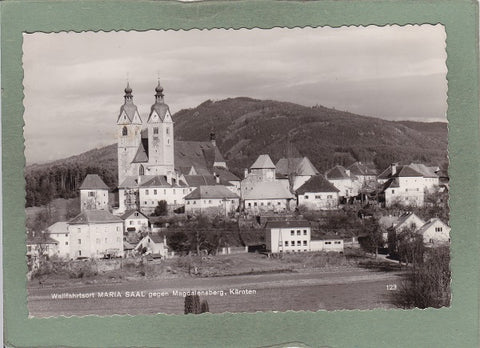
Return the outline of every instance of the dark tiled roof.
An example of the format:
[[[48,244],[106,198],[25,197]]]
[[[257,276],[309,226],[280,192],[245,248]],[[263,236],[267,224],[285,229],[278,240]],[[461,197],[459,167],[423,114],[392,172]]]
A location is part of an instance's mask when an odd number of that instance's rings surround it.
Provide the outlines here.
[[[313,176],[295,191],[298,194],[303,194],[307,192],[340,192],[337,188],[327,180],[326,180],[322,174]]]
[[[185,175],[184,177],[188,185],[193,187],[197,187],[203,185],[215,185],[216,181],[213,175]]]
[[[343,166],[337,165],[336,166],[329,170],[326,174],[326,178],[330,180],[335,179],[348,179],[351,177],[347,174],[346,170]]]
[[[294,197],[286,187],[283,183],[277,181],[275,182],[260,182],[254,185],[252,189],[246,192],[243,197],[246,200],[271,199],[290,199]]]
[[[147,180],[141,184],[140,183],[140,187],[172,187],[172,185],[167,182],[167,180],[166,176],[157,175],[152,178],[148,180]]]
[[[234,181],[240,181],[241,179],[227,169],[218,167],[214,167],[213,172],[219,177],[221,181],[225,182]]]
[[[107,190],[109,189],[107,185],[102,180],[99,175],[95,174],[88,174],[85,178],[81,186],[80,185],[80,190],[88,190],[86,189],[95,190]]]
[[[192,199],[237,199],[240,197],[222,185],[215,185],[213,186],[200,186],[196,188],[196,189],[186,196],[185,195],[185,200]]]
[[[203,175],[211,175],[211,169],[213,166],[215,159],[215,150],[213,144],[210,142],[184,141],[175,141],[175,145],[174,149],[175,153],[175,164],[176,168],[188,167],[189,168],[194,167],[198,174]]]
[[[121,116],[124,110],[126,115],[130,123],[131,122],[132,122],[135,116],[135,114],[138,114],[138,110],[136,105],[131,102],[129,103],[127,102],[120,107],[120,111],[119,116],[117,120],[117,122],[119,121]]]
[[[267,221],[265,228],[296,228],[311,227],[311,226],[309,222],[305,220],[289,220],[285,221]]]
[[[282,176],[287,176],[290,174],[294,174],[302,176],[312,176],[320,173],[316,168],[315,168],[311,162],[306,156],[302,158],[282,158],[277,162],[276,167],[276,172],[279,176],[284,175]]]
[[[167,104],[161,102],[157,102],[151,106],[151,109],[148,120],[147,121],[148,123],[151,119],[152,115],[154,111],[157,113],[160,118],[161,121],[163,122],[165,118],[167,111],[169,111],[169,108]]]
[[[86,210],[69,221],[69,224],[76,224],[97,223],[123,223],[123,220],[119,217],[115,216],[109,212],[105,210]]]
[[[372,167],[361,162],[356,162],[351,165],[348,168],[352,174],[357,175],[368,176],[372,176],[377,174],[377,173],[376,169],[372,168]]]
[[[388,188],[400,188],[398,178],[392,178],[385,182],[382,187],[381,192],[383,192]]]
[[[269,155],[267,154],[261,154],[251,166],[250,169],[275,169],[275,166],[272,161]]]
[[[423,177],[423,174],[419,172],[407,165],[397,165],[396,168],[396,173],[392,175],[392,170],[391,166],[390,166],[383,171],[378,177],[380,179],[387,179],[393,177]]]
[[[417,216],[412,212],[409,212],[402,214],[398,219],[394,227],[397,228],[401,227],[401,225],[405,223],[409,218],[413,216],[417,217],[421,222],[422,220],[422,225],[424,224],[423,220]],[[419,227],[421,226],[416,226]]]
[[[148,219],[148,217],[144,215],[144,214],[139,211],[135,209],[131,209],[133,210],[127,210],[123,215],[119,216],[124,220],[130,217],[133,213],[137,212],[138,213],[143,217]]]

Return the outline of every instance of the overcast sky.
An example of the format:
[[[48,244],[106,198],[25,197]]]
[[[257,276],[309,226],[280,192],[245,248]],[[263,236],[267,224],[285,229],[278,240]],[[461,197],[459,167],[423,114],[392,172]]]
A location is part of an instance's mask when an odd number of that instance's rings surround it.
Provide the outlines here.
[[[318,104],[360,114],[393,120],[446,121],[447,100],[445,33],[443,26],[362,27],[285,29],[159,31],[137,32],[25,34],[23,48],[26,157],[28,163],[39,163],[69,156],[115,142],[116,120],[123,98],[127,78],[133,90],[134,99],[142,118],[146,117],[154,100],[154,90],[159,76],[164,90],[165,98],[173,113],[185,108],[192,108],[208,99],[216,100],[240,96],[293,102],[309,106]]]

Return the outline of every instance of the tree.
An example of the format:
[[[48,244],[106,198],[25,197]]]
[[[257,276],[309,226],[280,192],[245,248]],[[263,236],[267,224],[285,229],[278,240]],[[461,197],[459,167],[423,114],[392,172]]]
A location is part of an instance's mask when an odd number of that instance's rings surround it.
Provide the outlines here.
[[[155,216],[163,216],[167,215],[168,211],[167,202],[164,200],[160,200],[152,215]]]
[[[187,314],[197,314],[201,313],[201,308],[200,299],[198,295],[187,295],[186,297],[185,295],[184,306],[184,313]]]
[[[384,244],[382,231],[377,219],[378,218],[372,217],[363,220],[363,224],[361,230],[359,241],[363,249],[368,252],[375,253],[375,259],[378,255],[378,250]]]
[[[398,291],[394,293],[394,301],[397,306],[403,308],[425,308],[430,307],[439,308],[450,305],[451,294],[450,287],[451,273],[449,264],[450,260],[450,251],[448,246],[443,246],[430,249],[425,251],[425,260],[420,264],[415,267],[411,267],[407,275],[407,280]]]

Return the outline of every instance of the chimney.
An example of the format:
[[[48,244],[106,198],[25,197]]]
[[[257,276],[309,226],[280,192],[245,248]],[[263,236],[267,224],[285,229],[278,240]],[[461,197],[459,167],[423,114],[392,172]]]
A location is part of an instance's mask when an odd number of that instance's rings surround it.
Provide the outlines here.
[[[350,176],[350,170],[348,169],[346,169],[346,172],[347,176]]]
[[[216,136],[214,132],[211,132],[210,135],[210,141],[215,148],[216,146]]]
[[[392,177],[394,175],[396,175],[397,171],[397,163],[392,163],[391,166],[391,173]]]
[[[245,179],[248,175],[248,170],[249,169],[245,168],[244,173],[244,177]]]
[[[171,171],[168,171],[166,176],[166,180],[168,184],[172,185],[172,175]]]
[[[214,175],[216,183],[216,184],[220,184],[220,179],[219,175],[217,175],[214,171]]]

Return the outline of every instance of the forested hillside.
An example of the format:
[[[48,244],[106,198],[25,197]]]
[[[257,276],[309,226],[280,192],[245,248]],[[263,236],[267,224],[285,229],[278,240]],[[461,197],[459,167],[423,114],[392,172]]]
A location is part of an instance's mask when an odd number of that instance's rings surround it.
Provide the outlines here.
[[[269,153],[274,162],[288,153],[294,155],[308,156],[321,173],[337,164],[348,165],[356,161],[372,162],[381,170],[394,161],[403,162],[415,161],[447,167],[447,123],[425,123],[409,121],[394,122],[370,117],[361,116],[320,106],[312,108],[291,103],[266,100],[258,100],[240,97],[217,101],[207,101],[195,108],[179,111],[173,117],[175,124],[175,139],[180,140],[206,141],[213,130],[216,134],[217,144],[224,155],[231,170],[242,178],[244,169],[250,166],[259,154]],[[27,184],[26,206],[42,205],[57,197],[68,198],[77,196],[79,187],[86,174],[98,173],[111,189],[117,186],[117,159],[116,144],[105,147],[89,151],[79,155],[45,164],[28,166],[25,172]],[[115,127],[113,119],[111,127]]]

